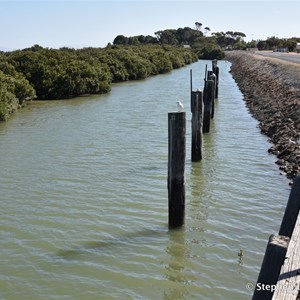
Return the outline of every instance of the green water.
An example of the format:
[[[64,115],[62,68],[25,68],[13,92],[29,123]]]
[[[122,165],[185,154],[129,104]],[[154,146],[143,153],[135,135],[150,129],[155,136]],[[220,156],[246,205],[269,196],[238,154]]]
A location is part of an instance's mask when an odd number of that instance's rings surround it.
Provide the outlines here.
[[[275,157],[267,154],[269,144],[266,137],[261,135],[255,120],[249,115],[239,91],[229,72],[230,64],[225,61],[219,61],[220,73],[219,98],[209,134],[204,135],[202,162],[190,163],[190,143],[189,72],[192,67],[194,76],[194,88],[202,88],[205,65],[208,61],[199,61],[193,65],[142,81],[116,84],[110,94],[30,105],[15,115],[6,123],[0,124],[0,189],[1,217],[0,250],[1,256],[0,299],[218,299],[251,299],[252,292],[246,289],[246,284],[256,281],[269,235],[278,231],[290,189],[284,176],[280,176]],[[167,162],[168,156],[167,113],[176,109],[176,100],[182,100],[187,114],[186,202],[186,221],[183,229],[168,231],[167,193]],[[242,259],[237,255],[242,248],[244,254]]]

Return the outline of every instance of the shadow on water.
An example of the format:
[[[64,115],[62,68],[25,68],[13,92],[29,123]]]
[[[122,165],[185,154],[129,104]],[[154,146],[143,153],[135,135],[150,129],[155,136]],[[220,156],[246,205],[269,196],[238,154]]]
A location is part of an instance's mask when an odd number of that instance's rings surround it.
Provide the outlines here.
[[[166,227],[158,227],[154,229],[146,229],[129,233],[119,237],[111,238],[106,241],[93,241],[87,242],[76,248],[63,250],[58,251],[57,256],[64,259],[69,260],[75,259],[79,257],[87,252],[96,251],[105,251],[110,250],[111,252],[115,248],[119,248],[125,244],[129,244],[134,242],[149,243],[151,239],[166,236],[168,228]]]
[[[57,256],[65,260],[73,260],[78,259],[83,255],[87,253],[96,252],[118,251],[121,249],[127,249],[123,247],[126,243],[127,246],[136,243],[149,244],[153,239],[162,238],[166,238],[168,242],[165,247],[164,251],[167,256],[167,260],[165,264],[165,278],[172,284],[163,291],[163,300],[186,300],[189,294],[188,285],[195,280],[195,276],[189,273],[186,268],[189,263],[189,257],[191,256],[189,246],[185,236],[186,230],[184,226],[178,229],[170,229],[166,226],[161,226],[151,229],[145,229],[133,232],[104,241],[91,241],[81,245],[76,248],[63,250],[58,251]]]

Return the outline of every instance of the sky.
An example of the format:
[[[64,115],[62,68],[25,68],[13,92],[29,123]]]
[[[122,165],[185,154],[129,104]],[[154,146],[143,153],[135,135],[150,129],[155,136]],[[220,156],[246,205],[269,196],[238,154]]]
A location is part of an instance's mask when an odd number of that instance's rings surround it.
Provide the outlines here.
[[[26,48],[37,44],[43,47],[53,48],[68,47],[76,48],[91,47],[105,47],[108,43],[112,43],[115,37],[121,34],[126,36],[143,35],[149,35],[153,36],[156,31],[168,29],[177,29],[181,27],[195,28],[195,22],[203,23],[203,27],[209,27],[214,32],[238,31],[246,34],[245,41],[265,39],[272,36],[280,38],[300,37],[300,0],[284,1],[275,0],[255,1],[238,0],[232,1],[218,0],[168,1],[148,0],[133,1],[121,0],[117,1],[93,0],[0,0],[0,49],[6,51]]]

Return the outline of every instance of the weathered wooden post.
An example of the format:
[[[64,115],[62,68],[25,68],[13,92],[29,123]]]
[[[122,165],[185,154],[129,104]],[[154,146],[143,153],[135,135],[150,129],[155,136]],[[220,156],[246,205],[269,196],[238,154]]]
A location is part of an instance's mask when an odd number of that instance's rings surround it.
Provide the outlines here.
[[[216,82],[216,76],[212,71],[208,71],[208,80],[212,80],[214,81],[212,95],[212,105],[211,114],[211,118],[214,118],[214,112],[215,102],[215,98]]]
[[[206,80],[204,86],[203,101],[204,105],[203,122],[203,133],[208,133],[210,129],[210,123],[212,107],[212,97],[214,81],[212,80]]]
[[[192,68],[190,71],[190,91],[192,95],[193,84],[192,83],[193,78],[192,80]]]
[[[218,62],[215,58],[212,62],[212,70],[213,72],[216,76],[216,83],[215,96],[216,100],[218,98],[218,94],[219,78],[219,67],[217,66],[217,62]]]
[[[186,112],[173,112],[168,114],[168,143],[169,141],[168,150],[168,197],[169,219],[169,228],[175,228],[183,225],[184,221],[185,209],[185,167],[186,145]]]
[[[192,91],[191,96],[191,101],[192,123],[192,138],[191,155],[191,159],[193,162],[198,161],[202,159],[202,138],[203,116],[203,99],[202,92],[199,90],[195,91]]]
[[[280,273],[281,267],[284,261],[288,246],[289,242],[289,238],[285,236],[280,236],[271,235],[267,246],[261,268],[255,288],[252,300],[271,300],[274,292],[273,288],[276,284]]]
[[[291,237],[297,220],[300,208],[300,176],[298,175],[294,180],[294,181],[289,197],[288,201],[282,221],[281,226],[279,231],[279,235],[283,235],[286,236]]]

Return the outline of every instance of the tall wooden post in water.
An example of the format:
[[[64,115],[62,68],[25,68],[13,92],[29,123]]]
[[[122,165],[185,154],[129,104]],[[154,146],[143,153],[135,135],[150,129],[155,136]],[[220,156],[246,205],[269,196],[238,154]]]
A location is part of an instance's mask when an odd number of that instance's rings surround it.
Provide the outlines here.
[[[216,83],[215,94],[215,98],[218,98],[218,94],[219,78],[219,67],[217,66],[217,62],[218,62],[215,58],[212,62],[212,70],[213,72],[216,76]]]
[[[206,80],[205,83],[204,87],[203,100],[204,105],[203,122],[203,133],[208,133],[210,129],[210,123],[212,107],[213,91],[214,80]]]
[[[203,96],[201,90],[196,90],[198,91],[192,91],[191,94],[191,102],[192,124],[192,138],[191,155],[191,159],[193,162],[198,161],[202,159],[202,138],[203,116]]]
[[[216,96],[215,98],[216,84],[216,76],[212,71],[208,71],[208,80],[213,80],[214,84],[213,82],[212,89],[213,89],[212,92],[211,97],[212,97],[211,101],[212,105],[211,110],[211,118],[214,118],[214,114],[215,100]]]
[[[168,197],[169,219],[169,227],[172,228],[180,227],[184,224],[185,206],[185,167],[186,145],[186,112],[173,112],[168,114],[168,143],[169,141],[168,150]]]
[[[190,71],[190,91],[192,94],[193,86],[192,79],[193,81],[192,74],[192,68]]]

